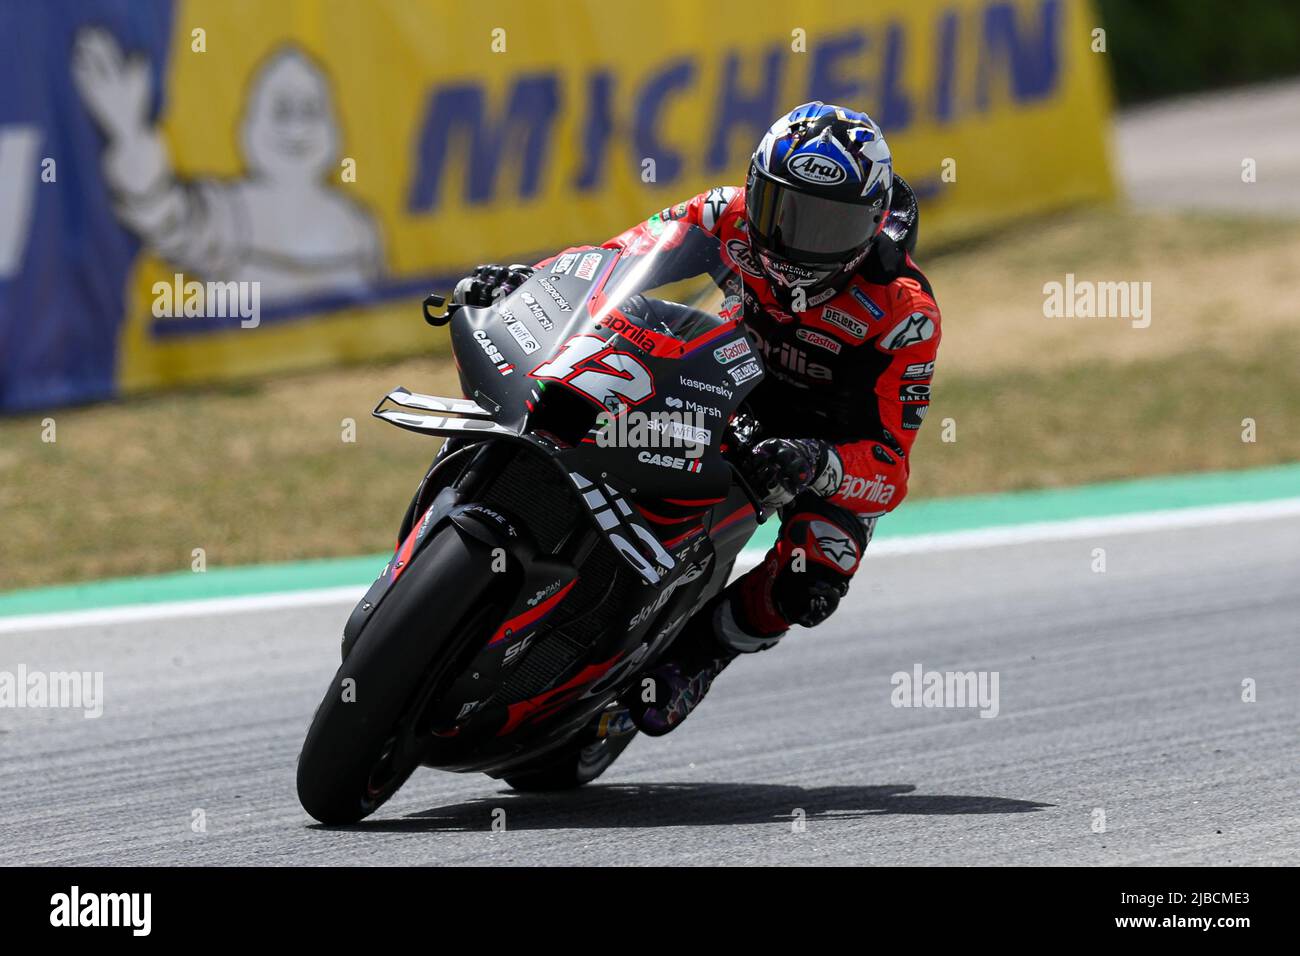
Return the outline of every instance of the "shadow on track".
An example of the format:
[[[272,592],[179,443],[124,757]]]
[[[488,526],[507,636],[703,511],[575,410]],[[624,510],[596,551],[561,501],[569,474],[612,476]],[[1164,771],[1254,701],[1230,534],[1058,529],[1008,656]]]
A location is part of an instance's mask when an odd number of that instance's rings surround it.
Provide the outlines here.
[[[579,790],[546,794],[519,794],[509,790],[490,797],[424,810],[396,820],[373,820],[338,829],[383,832],[459,832],[491,830],[494,809],[504,809],[510,830],[645,828],[676,826],[727,826],[767,823],[790,824],[795,809],[802,809],[810,820],[860,819],[868,816],[892,814],[954,815],[1034,812],[1054,805],[999,797],[915,794],[913,785],[806,787],[739,783],[652,783],[644,784],[593,784]]]

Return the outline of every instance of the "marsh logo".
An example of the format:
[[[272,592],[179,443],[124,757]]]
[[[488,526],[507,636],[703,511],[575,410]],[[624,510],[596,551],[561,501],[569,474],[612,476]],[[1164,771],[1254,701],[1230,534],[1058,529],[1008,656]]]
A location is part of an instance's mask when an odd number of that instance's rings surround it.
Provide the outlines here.
[[[522,292],[521,297],[539,326],[545,331],[553,331],[554,325],[547,315],[543,307],[531,293],[527,292]]]
[[[846,180],[847,172],[841,164],[831,158],[817,154],[804,154],[797,157],[788,164],[791,174],[808,183],[820,185],[838,185]]]

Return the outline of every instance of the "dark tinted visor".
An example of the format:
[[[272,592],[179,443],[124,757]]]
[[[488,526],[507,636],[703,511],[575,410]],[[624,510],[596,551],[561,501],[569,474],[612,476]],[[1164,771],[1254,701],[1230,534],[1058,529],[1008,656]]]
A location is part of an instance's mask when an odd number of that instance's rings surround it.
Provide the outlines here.
[[[759,245],[787,259],[798,262],[842,262],[850,258],[867,244],[876,231],[879,207],[843,202],[802,193],[755,172],[747,189],[746,202],[751,237]]]

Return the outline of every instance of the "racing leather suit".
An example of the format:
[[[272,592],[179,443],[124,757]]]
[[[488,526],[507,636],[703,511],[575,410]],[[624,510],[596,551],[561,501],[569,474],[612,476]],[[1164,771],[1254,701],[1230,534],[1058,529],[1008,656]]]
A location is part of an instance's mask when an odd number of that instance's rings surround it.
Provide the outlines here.
[[[724,257],[745,275],[744,322],[751,339],[764,355],[767,374],[748,399],[765,437],[815,438],[831,443],[843,466],[839,488],[825,498],[806,490],[782,510],[778,539],[762,563],[731,584],[712,610],[715,635],[732,652],[756,651],[770,646],[794,623],[813,627],[832,613],[857,569],[878,517],[895,508],[907,494],[910,450],[929,405],[931,384],[940,336],[940,314],[928,282],[911,257],[916,238],[917,212],[913,191],[898,176],[883,232],[845,287],[808,296],[805,309],[796,316],[782,305],[747,241],[744,187],[717,187],[671,207],[603,244],[609,248],[650,240],[662,220],[680,220],[711,232],[721,241]]]

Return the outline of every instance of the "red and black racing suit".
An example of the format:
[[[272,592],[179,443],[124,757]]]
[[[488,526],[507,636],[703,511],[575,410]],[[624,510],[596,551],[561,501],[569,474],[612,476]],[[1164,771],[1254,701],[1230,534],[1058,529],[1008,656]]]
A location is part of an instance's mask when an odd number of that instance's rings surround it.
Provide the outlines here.
[[[728,587],[717,624],[720,638],[738,652],[766,648],[795,622],[811,627],[827,615],[813,599],[815,581],[830,583],[843,595],[869,541],[877,518],[896,507],[906,496],[910,450],[927,410],[940,333],[940,314],[928,282],[910,256],[916,218],[915,198],[900,178],[885,229],[846,286],[809,297],[806,309],[796,316],[782,307],[747,240],[744,187],[717,187],[667,209],[603,245],[618,248],[638,240],[652,241],[658,219],[682,220],[717,235],[727,260],[746,275],[745,326],[764,355],[767,374],[748,400],[767,437],[816,438],[832,443],[844,466],[840,488],[825,499],[806,491],[782,510],[779,536],[763,562]]]

